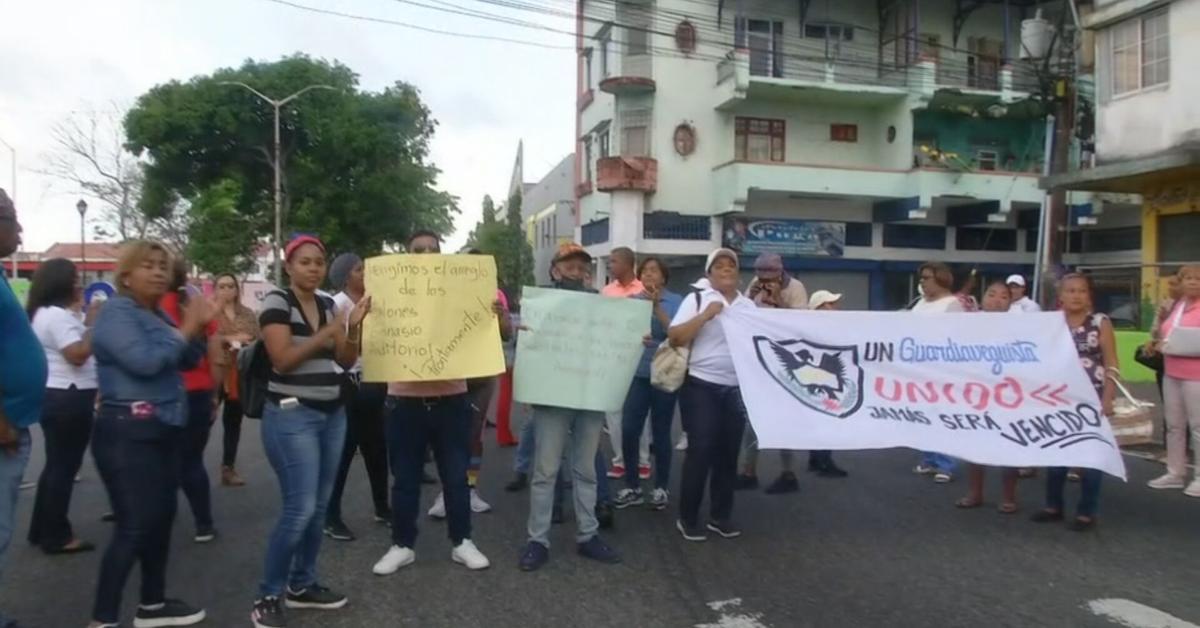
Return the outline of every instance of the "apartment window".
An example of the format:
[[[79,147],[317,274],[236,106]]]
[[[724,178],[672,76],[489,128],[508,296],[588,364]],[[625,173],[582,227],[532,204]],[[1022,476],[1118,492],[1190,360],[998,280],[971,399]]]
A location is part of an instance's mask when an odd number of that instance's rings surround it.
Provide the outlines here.
[[[583,149],[583,165],[584,169],[583,176],[583,183],[589,183],[593,181],[592,174],[593,164],[592,141],[591,136],[582,139]]]
[[[851,25],[819,23],[807,23],[804,29],[805,38],[826,39],[838,41],[853,41],[854,29]]]
[[[830,140],[834,142],[840,142],[857,143],[857,125],[851,124],[830,124]]]
[[[649,54],[649,37],[648,26],[637,25],[626,27],[626,52],[630,55],[642,55]]]
[[[622,112],[621,117],[621,156],[649,156],[649,139],[650,109],[633,109]]]
[[[610,156],[610,135],[608,130],[598,133],[598,146],[599,158],[603,159]]]
[[[611,25],[607,25],[599,31],[596,37],[599,56],[599,78],[602,80],[612,76],[616,68],[615,60],[613,56],[615,51],[611,36]]]
[[[784,120],[737,117],[735,123],[735,159],[739,161],[766,162],[783,162],[785,158],[785,139],[786,125]]]
[[[583,53],[584,79],[585,91],[594,89],[593,69],[592,65],[593,55],[593,48],[586,48]]]
[[[978,149],[975,155],[976,169],[982,171],[994,171],[999,169],[999,157],[997,151],[989,149]]]
[[[756,76],[783,77],[783,59],[783,22],[779,21],[750,19],[746,21],[746,27],[750,57],[750,73]]]
[[[1167,83],[1169,79],[1169,40],[1167,12],[1163,11],[1129,20],[1111,28],[1111,51],[1112,93],[1119,95]]]

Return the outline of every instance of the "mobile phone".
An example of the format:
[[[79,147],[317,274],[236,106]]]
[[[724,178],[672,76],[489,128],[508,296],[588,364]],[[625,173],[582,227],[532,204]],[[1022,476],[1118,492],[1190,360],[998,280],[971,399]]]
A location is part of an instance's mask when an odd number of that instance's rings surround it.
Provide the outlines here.
[[[284,410],[289,410],[294,409],[299,406],[300,403],[298,399],[294,397],[288,397],[290,398],[285,398],[280,401],[279,407]]]

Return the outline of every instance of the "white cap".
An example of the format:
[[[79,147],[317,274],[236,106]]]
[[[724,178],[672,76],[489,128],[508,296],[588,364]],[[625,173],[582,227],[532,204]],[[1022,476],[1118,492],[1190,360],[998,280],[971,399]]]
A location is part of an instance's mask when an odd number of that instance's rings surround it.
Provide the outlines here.
[[[1018,285],[1024,287],[1026,286],[1026,280],[1022,275],[1018,274],[1013,274],[1008,277],[1005,282],[1008,285]]]
[[[705,266],[705,274],[707,274],[718,257],[726,257],[732,260],[736,266],[740,267],[739,259],[737,253],[730,249],[726,248],[716,248],[708,254]]]
[[[842,298],[842,294],[835,293],[825,290],[817,290],[810,296],[809,305],[809,309],[815,310],[824,305],[830,303],[836,303]]]

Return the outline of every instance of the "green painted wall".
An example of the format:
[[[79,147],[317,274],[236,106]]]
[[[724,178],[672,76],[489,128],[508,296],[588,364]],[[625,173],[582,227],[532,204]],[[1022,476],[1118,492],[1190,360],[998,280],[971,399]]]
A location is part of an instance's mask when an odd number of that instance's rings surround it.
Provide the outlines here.
[[[1043,160],[1045,121],[1037,119],[996,119],[917,110],[914,114],[914,150],[919,150],[920,145],[932,140],[937,144],[931,147],[947,153],[957,154],[959,162],[967,165],[972,169],[976,167],[975,157],[977,148],[992,147],[998,152],[1000,159],[999,170],[1023,172],[1040,172]]]

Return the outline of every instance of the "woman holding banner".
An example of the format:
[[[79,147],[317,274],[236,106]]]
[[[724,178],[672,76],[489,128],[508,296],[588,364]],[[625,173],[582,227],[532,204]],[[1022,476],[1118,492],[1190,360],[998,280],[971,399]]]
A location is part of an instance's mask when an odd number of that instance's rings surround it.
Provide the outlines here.
[[[968,494],[956,502],[956,507],[967,509],[980,507],[983,503],[985,469],[984,465],[968,464]],[[1012,304],[1011,294],[1007,284],[1001,280],[994,280],[987,286],[982,303],[982,311],[994,313],[1008,313]],[[1016,490],[1018,471],[1013,468],[1001,468],[1003,500],[998,509],[1002,514],[1012,514],[1017,512]]]
[[[961,298],[952,292],[954,278],[951,268],[942,262],[927,262],[918,269],[919,288],[922,296],[911,308],[912,312],[927,314],[956,313],[966,311]],[[951,483],[958,462],[952,457],[939,452],[922,452],[918,465],[912,470],[919,475],[932,475],[937,483]]]
[[[1079,355],[1080,363],[1100,399],[1104,416],[1112,416],[1115,387],[1112,377],[1120,376],[1115,336],[1111,322],[1107,316],[1094,311],[1094,285],[1091,277],[1080,273],[1071,273],[1062,278],[1059,289],[1061,308]],[[1075,517],[1069,526],[1070,530],[1082,532],[1095,526],[1102,475],[1100,470],[1087,468],[1078,470],[1081,477],[1081,495]],[[1032,520],[1039,523],[1063,521],[1064,517],[1064,489],[1068,472],[1067,467],[1051,467],[1047,473],[1046,507],[1033,515]]]
[[[671,345],[677,347],[691,346],[688,375],[679,393],[682,424],[688,436],[688,447],[682,471],[679,518],[676,527],[686,540],[699,542],[707,539],[707,532],[711,531],[725,538],[737,538],[742,532],[731,520],[739,450],[746,421],[746,415],[731,354],[721,324],[712,322],[726,308],[755,308],[755,303],[739,292],[739,263],[737,254],[729,249],[719,247],[708,255],[705,268],[709,285],[694,298],[684,299],[669,327],[668,338]],[[706,482],[710,485],[710,518],[705,526],[700,524],[699,513]]]

